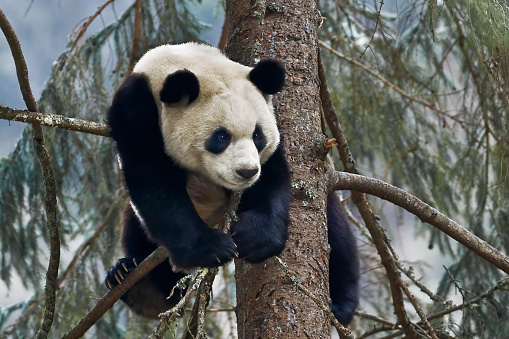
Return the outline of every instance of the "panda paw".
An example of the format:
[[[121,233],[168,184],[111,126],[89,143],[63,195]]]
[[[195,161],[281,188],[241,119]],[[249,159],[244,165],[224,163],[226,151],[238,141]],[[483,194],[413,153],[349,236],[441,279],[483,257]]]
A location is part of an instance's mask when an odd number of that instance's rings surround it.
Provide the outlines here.
[[[181,271],[197,267],[215,267],[220,266],[228,262],[234,257],[238,257],[237,246],[230,236],[216,229],[207,229],[207,231],[200,234],[196,237],[188,237],[188,239],[194,239],[184,243],[180,243],[176,246],[166,247],[169,249],[170,261],[174,272]]]
[[[142,260],[141,258],[120,258],[117,262],[111,269],[107,274],[105,278],[105,284],[110,290],[124,281],[127,276]]]
[[[252,263],[258,263],[272,256],[280,254],[284,248],[287,235],[287,228],[284,222],[276,220],[267,215],[258,213],[254,211],[247,211],[239,215],[239,220],[232,227],[232,237],[234,241],[238,246],[239,252],[239,256]]]

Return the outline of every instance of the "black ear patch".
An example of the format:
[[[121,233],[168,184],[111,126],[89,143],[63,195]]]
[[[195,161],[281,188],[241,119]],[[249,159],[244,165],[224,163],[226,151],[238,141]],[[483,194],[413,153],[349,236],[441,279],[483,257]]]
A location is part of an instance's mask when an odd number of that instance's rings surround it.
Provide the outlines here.
[[[250,81],[261,91],[266,94],[274,94],[280,91],[284,84],[285,78],[285,71],[283,65],[279,62],[273,59],[268,59],[260,61],[256,64],[254,68],[250,71],[249,76]]]
[[[167,76],[164,82],[162,90],[160,92],[160,100],[167,104],[174,104],[180,102],[184,97],[188,97],[188,104],[192,103],[197,97],[200,91],[198,79],[195,74],[188,70],[184,69],[185,70],[180,70]]]

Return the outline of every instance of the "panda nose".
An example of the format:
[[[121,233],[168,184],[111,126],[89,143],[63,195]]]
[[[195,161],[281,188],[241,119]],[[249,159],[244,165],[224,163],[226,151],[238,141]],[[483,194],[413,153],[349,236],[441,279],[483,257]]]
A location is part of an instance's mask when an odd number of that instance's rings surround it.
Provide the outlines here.
[[[236,170],[236,173],[240,176],[245,179],[250,179],[258,173],[258,169],[256,168],[254,169],[240,169]]]

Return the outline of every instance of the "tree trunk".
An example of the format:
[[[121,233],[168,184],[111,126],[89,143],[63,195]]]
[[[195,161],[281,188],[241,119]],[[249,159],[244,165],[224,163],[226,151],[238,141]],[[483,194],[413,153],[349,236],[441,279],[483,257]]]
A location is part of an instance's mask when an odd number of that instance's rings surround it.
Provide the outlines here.
[[[286,70],[286,86],[273,100],[291,175],[293,200],[290,213],[289,238],[281,257],[302,284],[318,297],[321,302],[328,304],[328,256],[329,250],[326,227],[326,184],[324,177],[323,154],[323,135],[321,131],[317,54],[318,48],[316,31],[321,19],[314,0],[250,1],[237,1],[231,0],[226,2],[226,18],[228,37],[225,53],[232,59],[247,65],[253,65],[256,61],[269,57],[282,61]],[[295,338],[299,337],[322,338],[330,337],[330,323],[327,317],[314,302],[296,288],[272,257],[262,263],[253,266],[241,260],[236,260],[237,298],[237,317],[239,338]]]

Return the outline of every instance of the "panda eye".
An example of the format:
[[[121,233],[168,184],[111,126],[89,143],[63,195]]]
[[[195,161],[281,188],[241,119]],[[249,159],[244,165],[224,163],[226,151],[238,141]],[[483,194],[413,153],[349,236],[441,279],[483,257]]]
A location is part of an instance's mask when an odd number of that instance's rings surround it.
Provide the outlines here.
[[[227,141],[228,137],[227,133],[223,132],[221,132],[217,134],[216,137],[219,141]]]
[[[205,146],[208,151],[215,154],[218,154],[222,152],[229,146],[231,138],[231,134],[226,129],[221,127],[214,131],[210,137],[207,141]]]
[[[258,152],[262,151],[265,147],[267,142],[266,141],[265,135],[263,133],[262,128],[258,125],[257,124],[253,132],[252,138],[256,148],[257,148]]]

